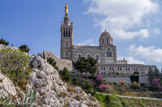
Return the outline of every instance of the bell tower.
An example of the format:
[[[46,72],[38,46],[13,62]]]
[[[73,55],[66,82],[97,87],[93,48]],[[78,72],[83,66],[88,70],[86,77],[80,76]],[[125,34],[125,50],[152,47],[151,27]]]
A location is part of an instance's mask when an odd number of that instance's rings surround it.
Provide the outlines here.
[[[70,24],[70,19],[68,13],[68,6],[66,3],[65,8],[65,13],[64,22],[61,23],[61,29],[60,27],[61,37],[61,47],[60,52],[61,50],[60,55],[61,59],[73,60],[72,59],[72,52],[73,38],[73,25],[72,21]]]

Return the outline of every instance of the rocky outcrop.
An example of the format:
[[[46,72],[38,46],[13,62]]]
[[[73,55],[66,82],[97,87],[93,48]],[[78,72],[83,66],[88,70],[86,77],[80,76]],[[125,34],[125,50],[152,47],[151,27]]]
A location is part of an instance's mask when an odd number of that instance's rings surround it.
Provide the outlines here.
[[[99,107],[99,105],[97,101],[94,97],[91,96],[86,94],[80,87],[73,87],[66,84],[61,80],[57,71],[43,59],[41,57],[37,56],[32,56],[31,59],[31,64],[30,64],[32,68],[31,81],[28,87],[32,89],[36,89],[37,93],[36,98],[37,96],[38,106],[43,107],[89,107]]]
[[[30,77],[29,83],[26,87],[30,88],[28,89],[36,90],[36,97],[37,107],[100,107],[97,100],[93,97],[92,96],[87,94],[79,87],[75,87],[65,83],[60,79],[58,71],[55,69],[54,68],[54,67],[47,63],[47,61],[38,56],[30,56],[30,66],[32,70],[32,72],[30,75],[31,79]],[[12,96],[16,103],[20,104],[23,100],[25,96],[25,95],[18,87],[14,86],[14,85],[10,79],[0,71],[0,98],[4,98]],[[5,47],[1,46],[0,49],[7,48],[16,49],[16,47]],[[23,53],[26,54],[28,53]]]
[[[14,85],[7,76],[6,76],[0,72],[0,98],[3,98],[1,97],[5,98],[11,95],[14,96],[15,96],[17,92],[16,93],[16,89]]]
[[[18,103],[19,105],[25,95],[18,87],[15,87],[11,80],[5,75],[0,71],[0,98],[6,99],[4,98],[10,98],[8,97],[12,98],[12,101]]]

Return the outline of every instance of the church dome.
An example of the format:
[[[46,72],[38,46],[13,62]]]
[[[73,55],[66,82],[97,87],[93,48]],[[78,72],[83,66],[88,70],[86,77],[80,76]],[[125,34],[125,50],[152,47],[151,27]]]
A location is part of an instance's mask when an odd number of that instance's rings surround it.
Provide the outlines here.
[[[113,39],[109,32],[108,32],[105,30],[101,35],[99,41],[100,46],[102,46],[108,44],[112,44],[113,46]]]
[[[106,31],[102,33],[101,36],[112,38],[110,34],[110,33],[105,30]]]

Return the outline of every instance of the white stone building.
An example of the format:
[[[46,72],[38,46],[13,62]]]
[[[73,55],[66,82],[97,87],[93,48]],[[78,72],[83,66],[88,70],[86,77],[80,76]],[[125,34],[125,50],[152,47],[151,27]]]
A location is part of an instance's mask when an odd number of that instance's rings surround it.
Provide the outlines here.
[[[106,31],[102,33],[99,39],[99,46],[92,46],[74,45],[73,42],[73,37],[74,37],[73,33],[74,27],[73,29],[73,25],[72,21],[70,24],[70,19],[68,15],[68,13],[66,13],[64,18],[64,22],[61,23],[61,30],[60,28],[61,34],[61,55],[60,53],[61,59],[73,60],[74,61],[78,59],[80,57],[93,57],[97,59],[100,67],[100,71],[109,70],[107,71],[112,71],[110,67],[116,67],[113,69],[119,71],[123,71],[123,70],[131,72],[132,71],[136,71],[133,69],[138,69],[138,71],[143,71],[142,68],[145,70],[145,68],[150,67],[156,67],[154,66],[149,66],[137,64],[135,65],[136,64],[130,65],[132,64],[127,64],[127,62],[125,59],[121,60],[118,60],[117,58],[117,54],[116,47],[113,43],[113,39],[109,32]],[[66,4],[66,9],[68,8]],[[117,69],[115,68],[119,68],[119,70]],[[128,68],[128,70],[125,69]]]
[[[152,68],[153,70],[157,67],[154,65],[134,64],[129,64],[128,65],[127,60],[123,59],[124,60],[118,60],[116,47],[113,43],[113,39],[109,32],[106,31],[101,34],[99,40],[99,46],[92,46],[74,45],[73,42],[73,36],[74,38],[73,30],[74,30],[73,26],[73,22],[70,23],[70,19],[68,13],[68,7],[66,4],[65,9],[65,13],[64,22],[61,23],[60,31],[61,33],[61,46],[60,53],[61,59],[75,61],[80,57],[93,57],[97,59],[98,61],[98,70],[103,76],[106,81],[111,82],[117,82],[122,81],[121,77],[122,78],[125,80],[127,80],[127,83],[131,83],[130,82],[129,76],[135,72],[136,71],[138,71],[141,78],[138,79],[141,80],[141,83],[148,83],[148,78],[147,74],[149,70],[149,68]]]

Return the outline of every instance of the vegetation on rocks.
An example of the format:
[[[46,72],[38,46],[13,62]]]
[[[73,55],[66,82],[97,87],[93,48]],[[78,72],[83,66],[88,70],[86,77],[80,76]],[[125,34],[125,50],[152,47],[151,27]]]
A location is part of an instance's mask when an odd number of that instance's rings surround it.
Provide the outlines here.
[[[0,50],[0,70],[12,80],[15,85],[20,87],[21,89],[25,90],[26,88],[27,80],[29,79],[29,75],[31,72],[30,68],[28,67],[29,59],[29,55],[25,54],[19,50],[17,49],[6,48],[8,47],[5,48]]]
[[[23,101],[17,102],[15,101],[14,96],[11,96],[7,98],[0,98],[0,107],[35,107],[36,103],[37,105],[36,100],[36,91],[34,90],[35,91],[30,90],[29,91],[27,87],[26,91],[26,95],[24,99],[21,100]]]
[[[8,46],[9,44],[10,43],[5,40],[1,38],[0,40],[0,44],[2,44]]]
[[[57,65],[56,66],[56,62],[53,58],[49,57],[47,58],[47,62],[53,66],[58,72],[59,70],[59,69]],[[39,54],[39,56],[40,56],[40,55]]]
[[[61,76],[62,80],[67,82],[71,81],[71,76],[67,68],[63,68],[65,69],[59,71],[59,75]]]
[[[28,53],[30,50],[27,45],[22,45],[18,48],[23,52],[24,52]]]

